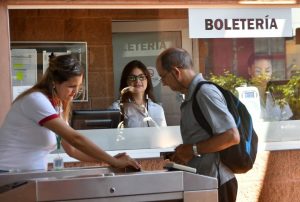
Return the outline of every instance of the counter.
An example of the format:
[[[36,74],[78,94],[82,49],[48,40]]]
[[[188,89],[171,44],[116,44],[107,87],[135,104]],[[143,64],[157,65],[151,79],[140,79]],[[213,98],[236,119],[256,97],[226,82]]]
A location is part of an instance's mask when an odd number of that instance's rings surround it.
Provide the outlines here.
[[[0,186],[0,201],[21,201],[25,202],[38,201],[89,201],[118,202],[147,201],[178,201],[193,202],[197,199],[198,200],[209,202],[218,202],[218,186],[217,179],[210,177],[192,173],[180,171],[168,171],[164,170],[156,171],[148,171],[125,173],[115,173],[110,171],[105,168],[89,169],[54,172],[34,173],[0,174],[1,182],[5,181],[6,186]]]
[[[176,146],[182,143],[182,140],[179,126],[170,126],[166,127],[133,128],[113,129],[101,129],[79,130],[79,132],[90,139],[99,146],[110,154],[114,155],[121,152],[125,152],[136,159],[158,158],[162,152],[172,152]],[[270,122],[254,122],[254,128],[259,138],[258,151],[288,150],[291,149],[300,149],[300,135],[295,135],[295,131],[300,130],[300,120],[288,120],[290,121]],[[77,162],[78,160],[68,156],[65,152],[61,154],[65,162]],[[48,156],[48,162],[52,163],[57,154],[53,153]]]
[[[182,140],[179,126],[170,126],[166,127],[133,128],[113,129],[101,129],[79,130],[79,132],[90,139],[96,144],[109,153],[109,154],[114,155],[121,152],[125,152],[135,159],[158,158],[162,152],[169,152],[173,151],[176,146],[182,143]],[[68,156],[65,152],[59,155],[64,158],[64,162],[75,162],[79,160],[73,158]],[[48,162],[52,163],[57,154],[54,152],[48,156]]]

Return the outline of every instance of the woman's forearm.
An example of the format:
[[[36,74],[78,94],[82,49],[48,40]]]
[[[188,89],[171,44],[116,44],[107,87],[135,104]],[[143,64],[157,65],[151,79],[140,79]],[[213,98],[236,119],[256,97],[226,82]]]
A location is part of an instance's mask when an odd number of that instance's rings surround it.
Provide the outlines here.
[[[66,153],[70,156],[78,160],[86,162],[97,162],[97,159],[90,157],[92,156],[87,155],[84,153],[80,151],[68,143],[66,141],[62,140],[62,145]]]

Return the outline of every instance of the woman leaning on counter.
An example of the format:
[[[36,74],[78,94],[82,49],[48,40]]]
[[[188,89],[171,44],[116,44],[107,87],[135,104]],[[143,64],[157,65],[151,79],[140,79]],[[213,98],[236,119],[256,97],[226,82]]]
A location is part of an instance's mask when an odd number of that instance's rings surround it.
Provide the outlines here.
[[[88,139],[69,126],[68,121],[72,101],[78,90],[82,82],[84,72],[79,62],[75,56],[69,55],[65,55],[57,56],[51,55],[49,59],[49,67],[40,81],[31,88],[20,95],[16,99],[13,103],[0,130],[0,170],[4,171],[15,170],[47,170],[47,155],[57,147],[57,140],[56,135],[62,138],[61,144],[68,155],[82,161],[95,162],[105,162],[114,167],[121,168],[129,166],[139,169],[140,165],[123,152],[115,156],[111,156]]]

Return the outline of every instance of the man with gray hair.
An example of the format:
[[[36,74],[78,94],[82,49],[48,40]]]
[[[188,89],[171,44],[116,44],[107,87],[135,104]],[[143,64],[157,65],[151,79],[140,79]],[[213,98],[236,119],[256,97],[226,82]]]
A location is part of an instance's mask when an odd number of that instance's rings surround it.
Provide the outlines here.
[[[192,105],[194,92],[197,85],[200,81],[205,81],[201,74],[197,74],[193,69],[193,62],[191,56],[186,50],[178,48],[169,48],[162,52],[158,57],[156,63],[157,71],[161,78],[162,84],[168,86],[173,90],[185,94],[185,99],[181,106],[181,120],[180,127],[183,143],[177,147],[170,160],[180,164],[191,166],[197,169],[197,173],[218,178],[219,185],[219,189],[218,193],[220,202],[232,202],[236,201],[237,189],[237,181],[232,171],[221,162],[218,152],[239,143],[240,139],[239,133],[233,117],[227,107],[226,101],[221,92],[213,84],[203,84],[196,94],[197,102],[204,116],[212,129],[213,135],[211,136],[204,128],[200,126],[193,114],[193,110]]]

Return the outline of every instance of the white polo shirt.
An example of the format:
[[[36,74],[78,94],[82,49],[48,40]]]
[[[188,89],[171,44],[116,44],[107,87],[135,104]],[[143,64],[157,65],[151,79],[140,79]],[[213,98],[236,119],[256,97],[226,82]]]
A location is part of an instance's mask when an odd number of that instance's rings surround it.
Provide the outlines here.
[[[16,101],[12,106],[6,117],[5,121],[0,129],[0,170],[47,170],[47,161],[46,156],[56,148],[56,136],[52,131],[42,126],[47,121],[59,117],[54,107],[51,103],[47,96],[39,92],[34,92]]]

